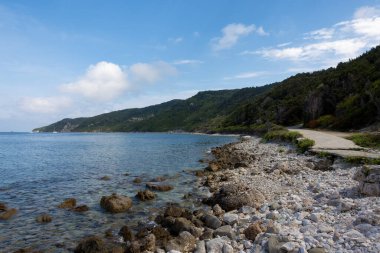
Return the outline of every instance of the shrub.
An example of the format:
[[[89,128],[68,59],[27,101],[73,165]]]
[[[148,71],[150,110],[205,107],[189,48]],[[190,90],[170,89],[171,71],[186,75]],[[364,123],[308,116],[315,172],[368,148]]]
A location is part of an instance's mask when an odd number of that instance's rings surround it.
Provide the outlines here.
[[[270,131],[265,134],[263,138],[267,141],[271,140],[282,141],[291,142],[296,143],[298,137],[299,138],[303,136],[300,133],[292,131],[289,131],[285,129],[286,130],[278,130]]]
[[[335,121],[335,117],[332,115],[324,115],[320,117],[319,117],[317,121],[318,121],[318,126],[323,127],[321,128],[326,128],[332,125]]]
[[[304,138],[305,139],[301,139],[297,141],[297,147],[299,151],[303,153],[310,149],[315,143],[315,141],[310,139]]]
[[[380,159],[378,158],[370,158],[354,156],[349,156],[345,158],[345,161],[352,164],[361,164],[376,165],[380,165]]]
[[[355,134],[347,138],[347,139],[351,140],[356,144],[360,146],[372,148],[380,149],[380,134],[362,133],[358,133],[360,134]]]

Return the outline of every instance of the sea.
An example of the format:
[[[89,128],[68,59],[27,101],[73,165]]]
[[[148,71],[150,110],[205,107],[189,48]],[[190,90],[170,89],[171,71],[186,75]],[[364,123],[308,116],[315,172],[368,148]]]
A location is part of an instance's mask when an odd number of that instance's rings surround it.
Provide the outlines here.
[[[105,231],[109,230],[116,234],[123,225],[135,226],[140,220],[147,220],[154,215],[168,203],[184,202],[184,195],[201,189],[195,185],[196,179],[192,171],[204,168],[206,164],[200,163],[200,159],[209,159],[211,148],[238,140],[236,136],[168,133],[0,133],[0,202],[18,210],[17,214],[9,220],[0,220],[0,252],[11,252],[23,248],[30,248],[47,252],[71,252],[81,238],[91,235],[104,236]],[[133,199],[133,206],[127,213],[111,214],[106,212],[99,206],[100,198],[113,193],[127,195]],[[166,183],[175,187],[170,192],[157,192],[157,197],[154,201],[141,202],[134,197],[138,190],[145,190],[145,183],[159,176],[166,177]],[[90,211],[79,213],[56,207],[67,198],[75,198],[78,205],[86,204]],[[46,213],[52,217],[52,222],[44,224],[36,223],[36,217]],[[141,184],[132,183],[137,176],[143,180]],[[101,180],[106,175],[110,180]]]

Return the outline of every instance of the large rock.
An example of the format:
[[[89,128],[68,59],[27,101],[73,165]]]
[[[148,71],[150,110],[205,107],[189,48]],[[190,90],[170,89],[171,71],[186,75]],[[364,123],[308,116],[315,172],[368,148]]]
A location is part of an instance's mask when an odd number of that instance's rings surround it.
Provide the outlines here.
[[[10,219],[17,213],[17,209],[13,208],[0,213],[0,220],[6,220]]]
[[[132,207],[132,201],[130,197],[119,195],[113,194],[110,196],[103,196],[101,199],[100,203],[101,207],[105,209],[107,211],[113,213],[118,213],[127,211],[128,209]]]
[[[106,253],[108,252],[104,243],[101,238],[94,236],[83,239],[81,242],[80,242],[74,251],[74,253]]]
[[[362,166],[356,173],[354,177],[355,180],[359,181],[359,190],[362,194],[370,196],[380,196],[380,165],[374,165],[372,166]]]
[[[193,252],[193,251],[195,248],[196,239],[193,235],[186,231],[184,231],[179,234],[179,237],[170,240],[166,246],[166,250],[168,251],[175,250],[181,252]]]
[[[124,226],[120,229],[119,234],[120,235],[123,237],[124,241],[132,241],[134,240],[134,236],[132,231],[131,231],[127,225]]]
[[[224,210],[229,211],[233,210],[238,209],[244,206],[249,206],[257,208],[262,205],[265,200],[264,195],[259,191],[255,189],[252,189],[247,186],[236,184],[227,184],[220,188],[219,192],[216,193],[210,198],[204,201],[207,203],[212,205],[219,204]]]
[[[68,208],[70,209],[75,207],[76,205],[76,199],[74,198],[67,198],[69,199],[65,199],[59,206],[58,204],[58,208]]]
[[[146,201],[155,199],[156,196],[155,193],[149,190],[145,190],[143,191],[139,191],[136,196],[136,197],[142,201]]]
[[[159,191],[170,191],[174,189],[174,187],[170,185],[157,183],[148,183],[147,182],[146,187],[152,190]]]
[[[165,210],[164,215],[166,216],[177,217],[181,217],[184,211],[184,208],[174,205],[169,205]]]
[[[219,228],[222,224],[222,223],[216,216],[212,215],[205,215],[203,218],[203,220],[206,226],[210,228],[215,229]]]

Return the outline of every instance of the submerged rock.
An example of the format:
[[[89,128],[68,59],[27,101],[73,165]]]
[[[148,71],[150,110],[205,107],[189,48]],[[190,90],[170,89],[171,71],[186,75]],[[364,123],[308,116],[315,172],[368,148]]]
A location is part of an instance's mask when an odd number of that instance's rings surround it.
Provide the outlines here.
[[[117,213],[124,212],[131,208],[132,206],[132,200],[128,196],[124,196],[115,194],[110,195],[112,196],[103,196],[101,199],[100,204],[102,208],[109,212],[113,213]]]
[[[141,179],[137,177],[137,178],[134,179],[133,182],[134,183],[138,184],[142,182],[142,180]]]
[[[123,237],[124,241],[130,241],[134,240],[134,236],[133,233],[127,225],[124,226],[120,229],[119,234],[120,235]]]
[[[169,191],[173,189],[174,189],[174,187],[170,185],[161,184],[155,183],[147,183],[146,186],[147,188],[157,191]]]
[[[108,253],[108,252],[104,243],[102,239],[96,236],[91,236],[93,237],[88,237],[80,241],[80,242],[77,246],[74,251],[74,253]]]
[[[74,198],[67,198],[69,199],[65,199],[59,206],[58,204],[58,208],[74,208],[76,205],[76,199]]]
[[[7,205],[6,207],[5,203],[1,203],[0,201],[0,212],[8,210],[7,209]]]
[[[39,216],[36,219],[36,221],[39,223],[48,223],[52,221],[52,217],[50,215],[46,214],[43,214]]]
[[[0,220],[6,220],[10,219],[17,213],[17,209],[13,208],[0,213]]]
[[[89,207],[86,205],[78,205],[80,206],[76,206],[75,208],[71,209],[76,212],[85,212],[89,210]]]
[[[100,178],[101,179],[99,180],[108,181],[112,179],[108,176],[104,176]]]
[[[149,190],[145,190],[143,191],[139,191],[136,196],[136,197],[142,201],[152,200],[155,199],[156,196],[155,193]]]

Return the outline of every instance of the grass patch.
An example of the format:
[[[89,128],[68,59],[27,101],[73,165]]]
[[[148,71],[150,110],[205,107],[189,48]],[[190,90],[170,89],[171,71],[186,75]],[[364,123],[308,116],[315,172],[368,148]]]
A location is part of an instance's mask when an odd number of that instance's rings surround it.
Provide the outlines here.
[[[315,143],[315,141],[307,138],[302,139],[298,140],[296,144],[299,151],[303,153],[309,150]]]
[[[357,145],[364,147],[372,148],[380,150],[380,134],[366,133],[357,133],[359,134],[355,134],[347,138],[347,139],[351,140]]]
[[[278,141],[282,141],[296,143],[298,138],[302,137],[302,135],[300,133],[292,131],[288,131],[287,129],[282,129],[284,130],[275,130],[267,132],[263,137],[264,140],[268,141],[273,140]]]
[[[358,156],[348,156],[350,157],[346,157],[345,160],[347,163],[356,164],[374,165],[380,165],[380,159],[376,158],[356,157]]]

